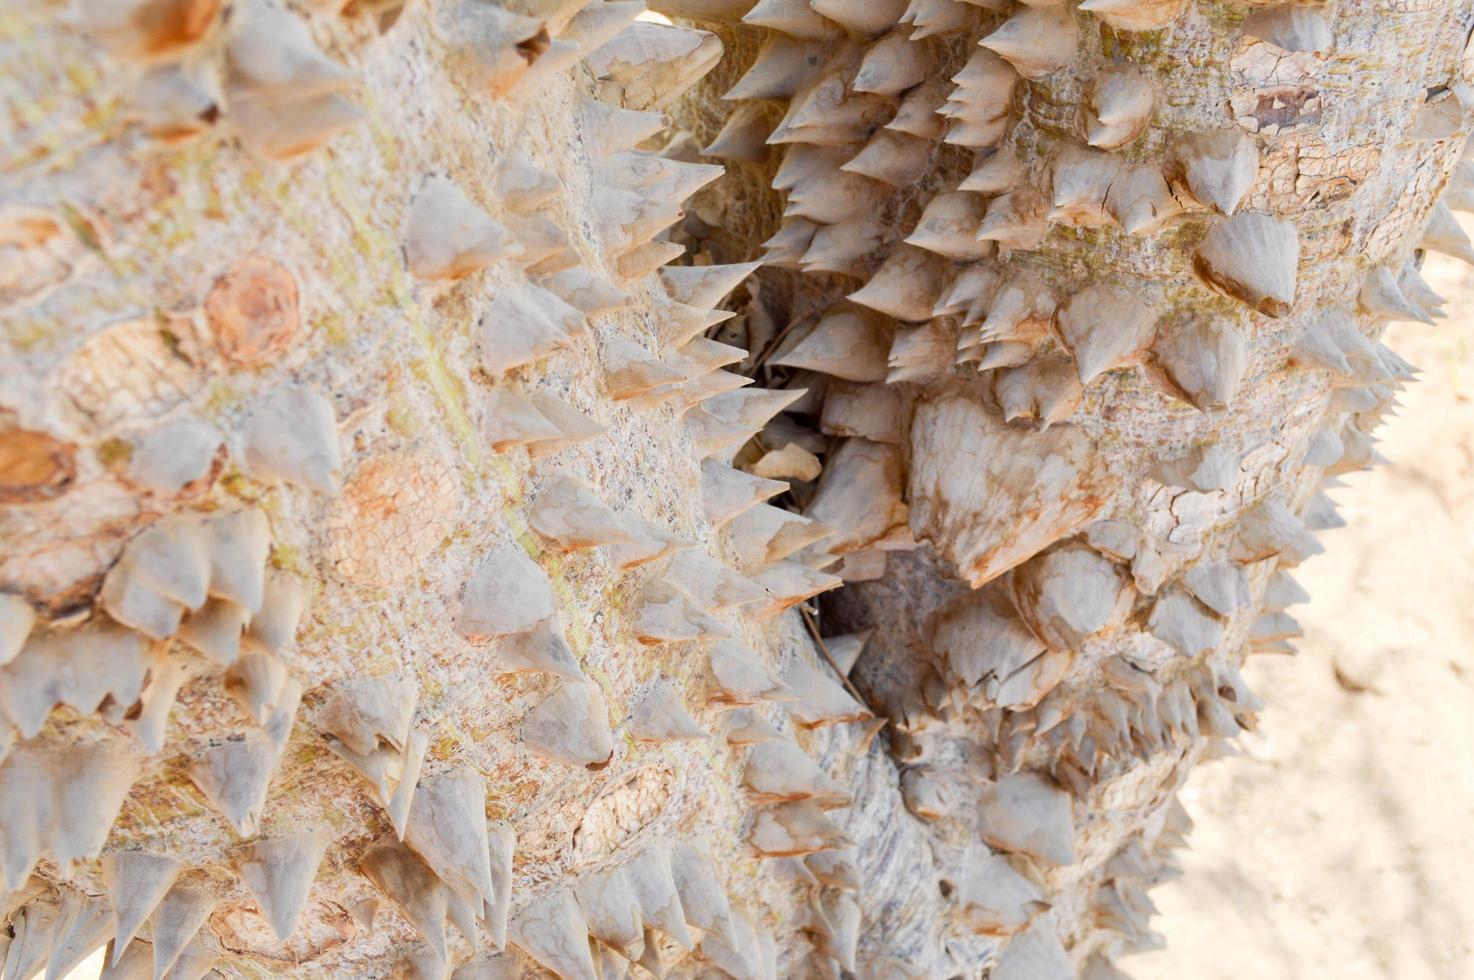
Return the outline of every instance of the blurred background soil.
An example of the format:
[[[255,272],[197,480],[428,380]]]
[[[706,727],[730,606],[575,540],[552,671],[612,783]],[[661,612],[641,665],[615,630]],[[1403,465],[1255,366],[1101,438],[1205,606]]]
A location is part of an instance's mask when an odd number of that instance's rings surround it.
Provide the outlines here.
[[[1404,407],[1377,434],[1391,465],[1345,477],[1348,487],[1331,492],[1349,526],[1320,534],[1327,551],[1295,572],[1312,601],[1292,610],[1306,631],[1295,657],[1251,656],[1244,672],[1253,690],[1268,702],[1257,731],[1240,738],[1241,756],[1203,766],[1190,780],[1183,802],[1196,822],[1188,851],[1179,853],[1184,876],[1152,891],[1161,913],[1152,924],[1166,939],[1165,949],[1127,958],[1120,965],[1137,980],[1372,980],[1467,980],[1474,977],[1474,408],[1474,271],[1454,260],[1431,256],[1423,274],[1447,300],[1448,317],[1436,327],[1394,323],[1385,341],[1424,372],[1400,397]]]

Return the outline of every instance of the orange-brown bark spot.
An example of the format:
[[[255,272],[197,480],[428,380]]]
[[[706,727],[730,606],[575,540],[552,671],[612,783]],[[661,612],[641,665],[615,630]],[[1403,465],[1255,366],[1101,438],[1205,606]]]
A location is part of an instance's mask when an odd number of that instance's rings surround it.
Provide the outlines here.
[[[144,53],[150,56],[164,56],[180,52],[201,40],[209,31],[216,21],[221,8],[221,0],[155,0],[140,6],[134,14],[133,23],[144,43]]]
[[[297,285],[289,270],[276,260],[261,255],[249,255],[237,261],[215,283],[205,301],[204,307],[215,345],[226,359],[242,364],[257,364],[288,349],[296,339],[300,322]]]
[[[52,499],[64,493],[75,478],[75,449],[43,432],[16,428],[0,434],[0,504],[32,503]]]

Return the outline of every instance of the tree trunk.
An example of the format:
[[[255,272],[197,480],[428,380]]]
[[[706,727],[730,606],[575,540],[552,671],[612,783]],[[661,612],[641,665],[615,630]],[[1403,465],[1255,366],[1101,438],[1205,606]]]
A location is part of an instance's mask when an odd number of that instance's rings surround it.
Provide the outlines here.
[[[1295,566],[1336,519],[1324,483],[1377,460],[1369,434],[1413,369],[1377,341],[1385,321],[1436,316],[1438,299],[1417,275],[1423,249],[1474,258],[1447,208],[1468,203],[1469,4],[1358,0],[1295,6],[1152,0],[1017,3],[664,0],[639,20],[639,2],[85,0],[26,4],[0,17],[7,117],[0,212],[0,877],[3,977],[61,976],[106,942],[113,976],[520,976],[611,976],[1111,978],[1117,955],[1151,946],[1149,889],[1189,829],[1174,796],[1192,766],[1253,722],[1258,703],[1237,672],[1245,654],[1290,652]]]

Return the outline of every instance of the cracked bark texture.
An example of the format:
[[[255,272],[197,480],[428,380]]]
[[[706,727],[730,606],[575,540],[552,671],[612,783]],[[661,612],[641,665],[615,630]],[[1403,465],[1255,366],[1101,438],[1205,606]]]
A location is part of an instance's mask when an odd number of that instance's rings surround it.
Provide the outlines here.
[[[1470,3],[987,2],[842,5],[665,0],[641,20],[642,2],[26,2],[0,15],[6,129],[0,148],[0,851],[3,977],[59,976],[106,942],[113,976],[605,976],[1116,977],[1116,957],[1152,945],[1148,891],[1189,829],[1173,797],[1192,765],[1222,753],[1259,704],[1237,673],[1245,655],[1289,652],[1299,591],[1288,573],[1336,518],[1323,486],[1377,458],[1369,434],[1413,369],[1377,342],[1385,321],[1436,316],[1438,300],[1416,274],[1423,249],[1474,255],[1446,210],[1469,205]]]

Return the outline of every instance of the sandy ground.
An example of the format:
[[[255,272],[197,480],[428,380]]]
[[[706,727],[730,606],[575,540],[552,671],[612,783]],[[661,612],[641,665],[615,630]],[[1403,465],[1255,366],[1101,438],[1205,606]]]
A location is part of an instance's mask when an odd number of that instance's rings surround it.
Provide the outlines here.
[[[1439,327],[1394,324],[1386,342],[1425,372],[1403,395],[1403,410],[1378,433],[1391,466],[1346,477],[1348,487],[1333,493],[1349,526],[1321,535],[1327,551],[1296,572],[1313,599],[1294,611],[1306,631],[1295,657],[1254,656],[1244,672],[1253,689],[1269,702],[1258,730],[1240,739],[1241,757],[1205,766],[1192,777],[1184,801],[1197,825],[1181,863],[1185,875],[1153,892],[1166,948],[1121,963],[1136,980],[1371,980],[1467,980],[1474,977],[1474,561],[1474,274],[1454,261],[1432,257],[1425,272],[1432,285],[1450,301]]]

